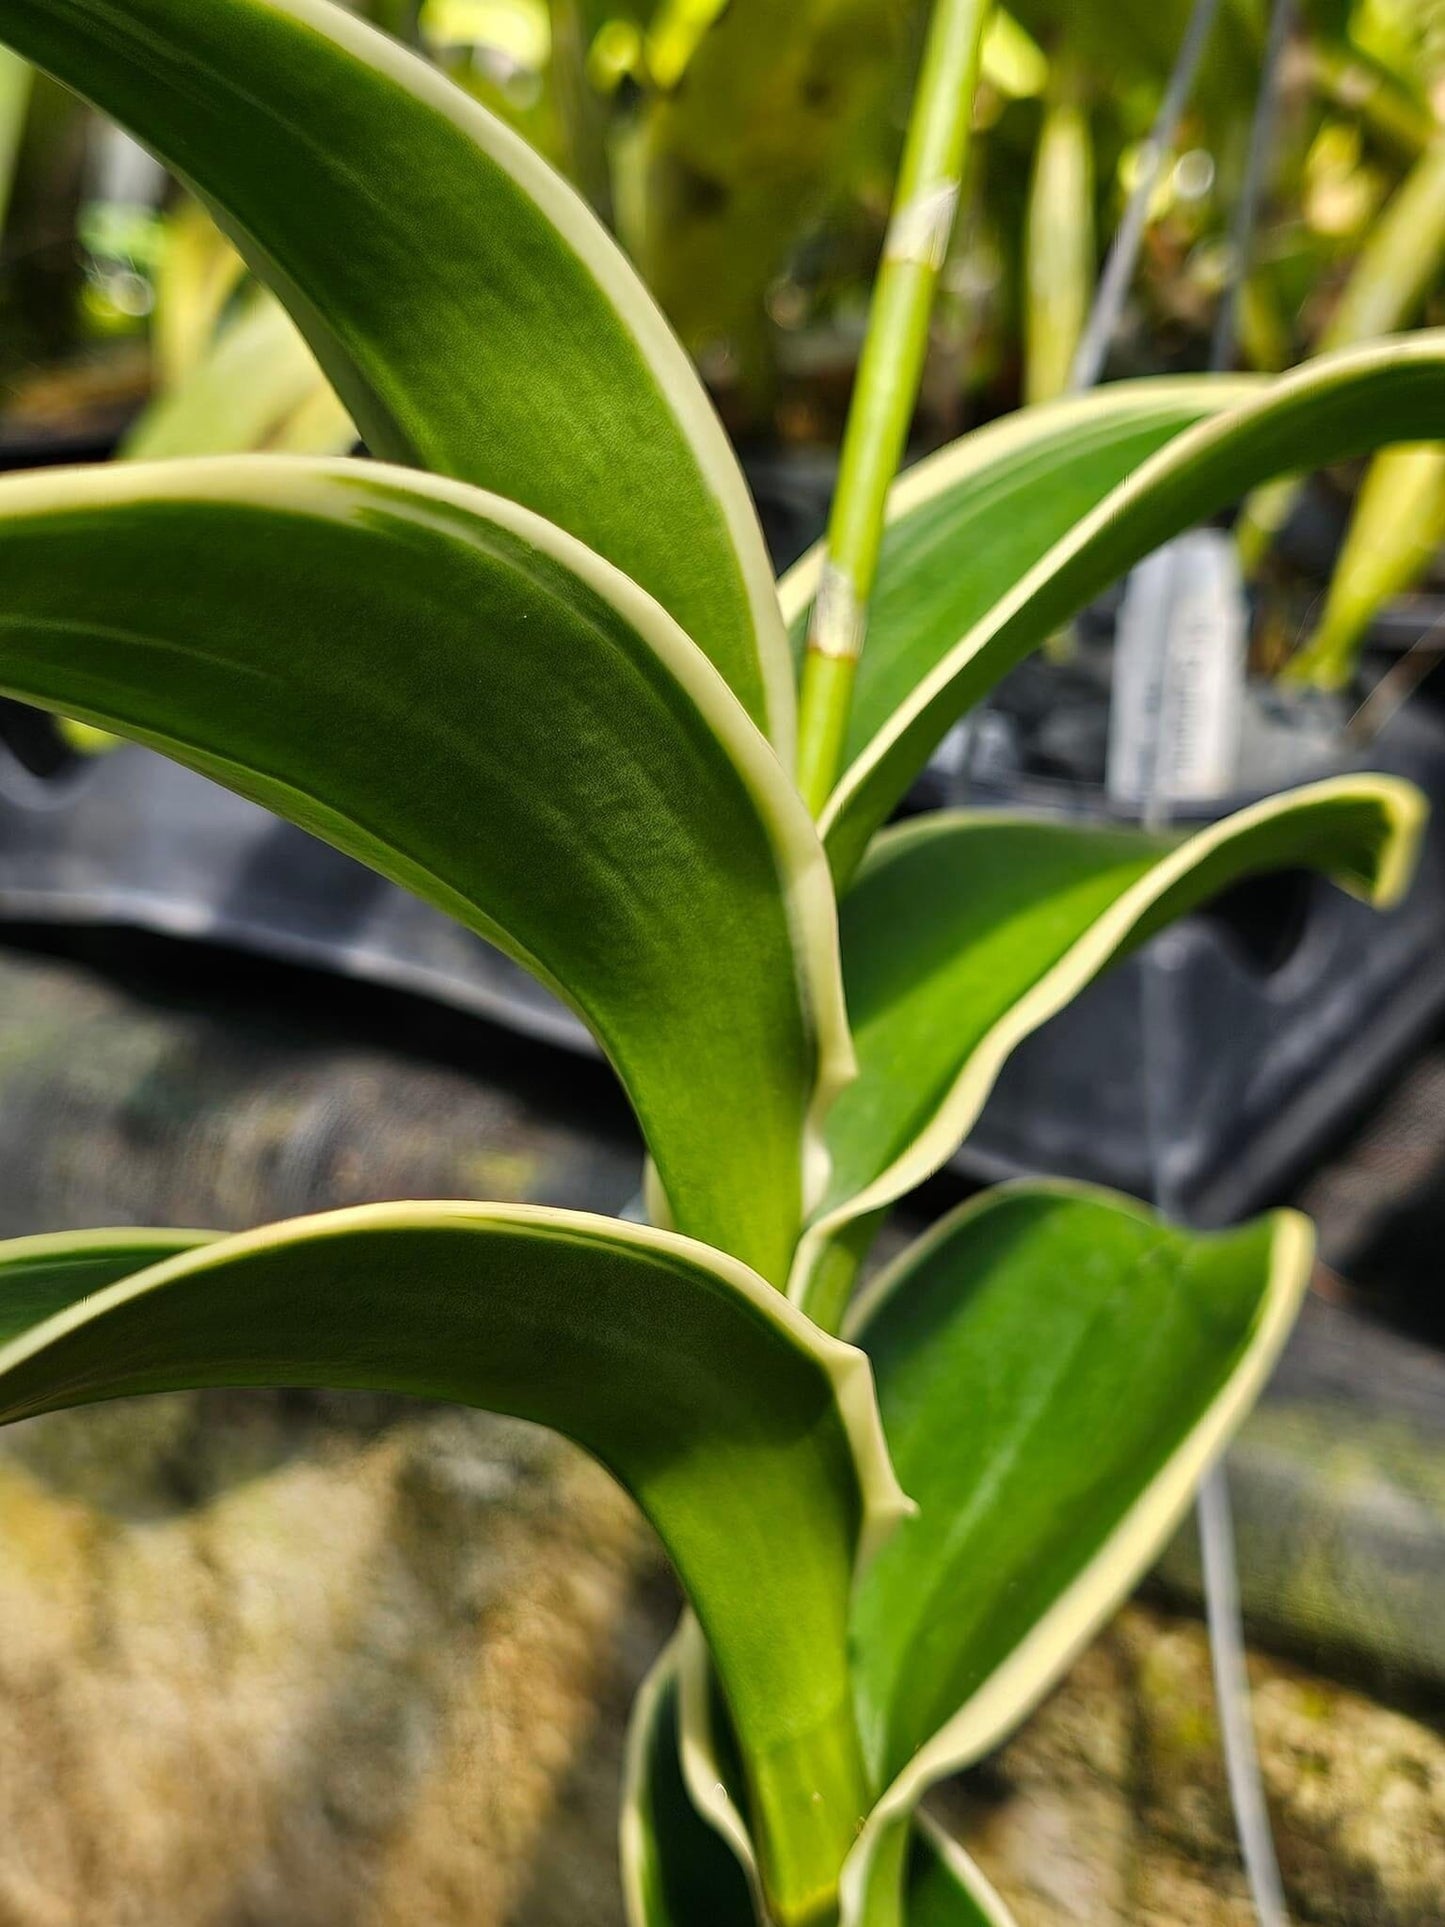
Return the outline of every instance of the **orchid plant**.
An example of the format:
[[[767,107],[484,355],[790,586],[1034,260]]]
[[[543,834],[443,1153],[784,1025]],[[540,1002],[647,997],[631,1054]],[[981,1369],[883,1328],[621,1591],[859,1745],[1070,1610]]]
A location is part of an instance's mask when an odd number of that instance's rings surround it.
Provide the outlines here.
[[[1275,473],[1445,432],[1445,338],[1428,334],[1323,360],[1285,378],[1132,382],[1038,408],[975,433],[903,477],[874,547],[840,539],[776,586],[737,463],[685,354],[596,218],[526,145],[440,74],[330,0],[0,0],[0,37],[135,132],[194,190],[289,309],[377,460],[268,455],[135,463],[0,479],[0,691],[153,746],[290,818],[437,905],[529,967],[589,1023],[633,1105],[650,1155],[650,1226],[503,1203],[391,1203],[226,1236],[122,1229],[0,1245],[0,1418],[169,1388],[225,1384],[378,1388],[480,1405],[555,1426],[607,1465],[657,1528],[691,1605],[636,1705],[621,1835],[633,1927],[1001,1922],[1003,1903],[919,1808],[929,1785],[987,1751],[1031,1708],[1147,1566],[1271,1368],[1310,1272],[1310,1230],[1290,1212],[1212,1236],[1176,1229],[1131,1200],[1060,1184],[1006,1186],[946,1218],[859,1293],[854,1285],[888,1209],[952,1156],[1011,1048],[1127,948],[1243,873],[1306,864],[1383,903],[1407,884],[1422,805],[1406,785],[1365,775],[1310,786],[1181,838],[976,812],[888,820],[939,739],[1009,668],[1140,556]],[[895,218],[889,301],[936,258],[936,229],[910,205]]]

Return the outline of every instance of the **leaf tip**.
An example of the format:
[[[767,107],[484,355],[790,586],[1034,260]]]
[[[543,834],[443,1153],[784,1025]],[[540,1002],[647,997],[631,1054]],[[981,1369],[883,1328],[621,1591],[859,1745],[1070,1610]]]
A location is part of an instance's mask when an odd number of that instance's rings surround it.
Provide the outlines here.
[[[1423,791],[1404,779],[1383,776],[1375,779],[1386,826],[1374,875],[1368,893],[1368,900],[1378,910],[1394,909],[1404,899],[1416,875],[1430,808]]]

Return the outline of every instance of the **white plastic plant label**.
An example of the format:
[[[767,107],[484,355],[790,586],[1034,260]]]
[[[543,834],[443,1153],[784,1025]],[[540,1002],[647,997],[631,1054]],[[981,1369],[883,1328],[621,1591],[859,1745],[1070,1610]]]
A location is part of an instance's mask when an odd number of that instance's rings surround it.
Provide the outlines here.
[[[1204,528],[1180,537],[1147,559],[1130,576],[1119,617],[1113,670],[1106,782],[1111,798],[1166,816],[1172,804],[1206,802],[1228,794],[1237,781],[1244,707],[1247,643],[1247,606],[1234,543],[1224,532]]]

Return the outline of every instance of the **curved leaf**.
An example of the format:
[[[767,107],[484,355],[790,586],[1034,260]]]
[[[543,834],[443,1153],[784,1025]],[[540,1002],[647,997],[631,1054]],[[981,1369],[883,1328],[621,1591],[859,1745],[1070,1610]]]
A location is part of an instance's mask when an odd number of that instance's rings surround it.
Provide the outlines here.
[[[827,864],[800,799],[718,675],[656,604],[577,543],[525,511],[459,485],[368,464],[253,457],[27,475],[0,481],[0,689],[150,744],[285,815],[428,899],[529,966],[588,1020],[626,1083],[665,1183],[675,1224],[783,1280],[820,1153],[817,1118],[849,1064]]]
[[[166,1259],[213,1241],[218,1234],[195,1231],[146,1230],[123,1228],[36,1235],[0,1242],[0,1346],[84,1298]]]
[[[0,49],[0,225],[8,213],[30,100],[32,76],[29,64]]]
[[[979,1868],[947,1834],[925,1814],[917,1811],[889,1818],[885,1825],[873,1820],[863,1836],[866,1851],[855,1851],[844,1876],[840,1927],[1014,1927],[1013,1918]]]
[[[837,1329],[872,1217],[940,1168],[968,1136],[1009,1053],[1115,959],[1244,875],[1282,868],[1317,869],[1384,908],[1398,900],[1412,873],[1426,810],[1421,794],[1396,778],[1363,775],[1332,779],[1275,796],[1184,837],[987,812],[946,812],[914,819],[878,836],[840,912],[845,980],[860,1076],[840,1094],[826,1122],[832,1171],[825,1206],[800,1247],[790,1292],[826,1329]]]
[[[1176,435],[1128,480],[1108,494],[957,642],[904,700],[845,772],[820,821],[836,877],[850,877],[874,833],[952,724],[1012,666],[1089,600],[1168,539],[1233,502],[1251,487],[1281,471],[1319,466],[1395,442],[1445,436],[1445,331],[1432,331],[1323,358],[1271,383],[1253,400]]]
[[[679,1741],[679,1640],[675,1637],[654,1665],[638,1693],[630,1714],[619,1839],[628,1927],[755,1927],[756,1915],[748,1877],[733,1852],[693,1804],[683,1773]]]
[[[169,459],[183,456],[243,453],[281,446],[288,424],[304,410],[318,417],[317,438],[311,448],[292,452],[344,454],[356,440],[354,428],[289,316],[265,289],[252,288],[240,308],[175,385],[154,400],[127,435],[121,452],[129,460]]]
[[[654,594],[719,667],[751,715],[790,752],[793,696],[770,567],[750,499],[720,425],[686,357],[630,267],[581,200],[527,145],[433,68],[328,0],[0,0],[0,37],[131,129],[208,202],[253,268],[285,301],[374,453],[470,481],[536,510],[604,556]]]
[[[832,1880],[863,1811],[849,1690],[845,1619],[856,1563],[900,1510],[862,1354],[823,1336],[747,1267],[688,1240],[606,1219],[537,1208],[448,1203],[364,1207],[250,1232],[179,1256],[79,1300],[0,1346],[0,1423],[117,1396],[220,1384],[365,1388],[479,1405],[554,1427],[594,1453],[635,1496],[673,1557],[708,1636],[741,1745],[769,1891],[780,1920],[809,1918],[819,1877]]]
[[[907,471],[889,494],[888,517],[845,746],[850,760],[856,757],[943,657],[1083,515],[1167,441],[1196,422],[1261,391],[1254,378],[1190,378],[1121,382],[1082,396],[1027,409],[973,432]],[[801,658],[823,560],[820,544],[798,562],[779,586],[796,658]]]
[[[700,1921],[718,1920],[720,1927],[744,1927],[767,1916],[764,1899],[751,1900],[757,1886],[757,1856],[742,1810],[742,1774],[731,1726],[697,1621],[689,1613],[644,1686],[629,1738],[629,1774],[622,1834],[631,1927],[691,1927],[694,1904]],[[867,1889],[872,1912],[844,1903],[844,1920],[868,1927],[1012,1927],[1011,1917],[976,1865],[927,1815],[904,1813],[870,1861]]]
[[[911,1248],[861,1301],[849,1331],[873,1359],[881,1411],[898,1472],[920,1505],[861,1576],[853,1613],[854,1680],[865,1750],[873,1779],[886,1787],[844,1877],[855,1910],[898,1829],[931,1782],[979,1758],[1027,1714],[1140,1576],[1185,1509],[1199,1480],[1257,1394],[1286,1338],[1311,1268],[1312,1240],[1306,1220],[1285,1212],[1224,1234],[1196,1235],[1170,1226],[1133,1201],[1077,1186],[1009,1186],[964,1206]]]
[[[906,1927],[1013,1927],[1012,1916],[974,1862],[927,1814],[916,1815],[907,1878],[905,1914]]]
[[[891,1806],[872,1817],[845,1871],[841,1894],[840,1927],[1015,1927],[1014,1918],[975,1862],[925,1812]]]

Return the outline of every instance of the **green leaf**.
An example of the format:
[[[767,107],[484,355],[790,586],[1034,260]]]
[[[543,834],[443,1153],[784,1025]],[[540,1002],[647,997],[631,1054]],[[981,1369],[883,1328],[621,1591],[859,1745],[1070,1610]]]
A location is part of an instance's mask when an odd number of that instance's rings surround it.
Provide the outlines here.
[[[824,1208],[801,1244],[791,1293],[826,1329],[836,1329],[876,1214],[939,1169],[968,1136],[1009,1053],[1115,959],[1246,874],[1285,868],[1317,869],[1384,908],[1399,900],[1412,874],[1426,809],[1420,793],[1397,779],[1365,775],[1332,779],[1273,797],[1185,837],[984,812],[950,812],[916,818],[877,837],[840,912],[846,986],[860,1076],[840,1094],[826,1122],[832,1172]]]
[[[855,1851],[844,1877],[841,1927],[1015,1927],[1012,1917],[981,1871],[955,1842],[928,1815],[915,1811],[891,1817],[881,1829],[875,1821],[864,1833],[864,1851]]]
[[[1015,1927],[1014,1918],[975,1863],[926,1813],[891,1807],[872,1817],[844,1873],[839,1927]]]
[[[1195,1235],[1170,1226],[1133,1201],[1075,1186],[1007,1186],[963,1207],[912,1247],[860,1302],[849,1332],[871,1355],[886,1432],[899,1474],[919,1506],[861,1576],[853,1613],[855,1691],[870,1775],[884,1791],[844,1876],[855,1909],[873,1864],[929,1785],[987,1752],[1027,1714],[1145,1570],[1267,1376],[1288,1332],[1311,1269],[1312,1241],[1307,1221],[1286,1212],[1219,1235]]]
[[[322,444],[308,452],[344,454],[356,439],[354,428],[287,313],[266,290],[254,288],[206,351],[175,386],[152,403],[127,435],[122,452],[127,459],[142,460],[251,452],[275,445],[284,435],[287,423],[320,396],[332,399]]]
[[[744,1817],[736,1744],[698,1624],[690,1613],[642,1687],[630,1727],[622,1828],[622,1857],[630,1927],[748,1927],[767,1918],[765,1902],[758,1890],[756,1851]],[[928,1816],[914,1812],[890,1830],[885,1855],[872,1855],[868,1884],[875,1906],[893,1906],[889,1919],[910,1927],[1013,1927],[1007,1911],[974,1863]],[[845,1905],[845,1919],[875,1922]]]
[[[839,192],[839,179],[854,167],[857,145],[893,94],[907,41],[905,9],[875,0],[734,0],[702,9],[686,2],[658,8],[647,40],[651,80],[635,131],[618,147],[624,187],[616,199],[626,245],[688,345],[728,340],[746,381],[768,357],[768,289],[783,271],[802,231]]]
[[[32,76],[29,64],[0,49],[0,225],[4,222],[9,206],[17,164],[30,102]]]
[[[1012,1927],[1012,1916],[974,1863],[954,1841],[926,1813],[915,1816],[907,1880],[906,1927]]]
[[[1346,689],[1353,683],[1369,632],[1377,616],[1393,599],[1417,587],[1430,570],[1445,535],[1445,449],[1437,444],[1402,445],[1377,456],[1361,481],[1318,622],[1306,644],[1285,665],[1286,678],[1327,689]]]
[[[217,1234],[194,1231],[107,1229],[31,1236],[0,1242],[0,1346],[82,1299],[151,1266],[212,1241]]]
[[[285,301],[374,453],[476,483],[537,511],[603,555],[657,597],[722,671],[744,705],[791,760],[792,691],[772,577],[755,514],[724,434],[690,364],[628,264],[580,199],[525,143],[419,58],[327,0],[0,0],[0,37],[133,131],[208,202],[253,268]]]
[[[26,475],[0,481],[0,686],[9,694],[148,743],[303,825],[497,942],[568,999],[592,1027],[624,1080],[660,1170],[675,1224],[783,1281],[805,1207],[818,1190],[821,1111],[851,1062],[836,954],[836,919],[824,856],[799,797],[719,676],[655,603],[568,537],[525,511],[461,485],[369,464],[252,457]]]
[[[873,835],[951,725],[1011,667],[1094,596],[1174,535],[1221,509],[1273,474],[1319,466],[1396,442],[1445,436],[1445,331],[1430,331],[1320,359],[1267,385],[1257,397],[1175,436],[1085,516],[966,632],[902,702],[846,770],[820,821],[836,877],[851,875]]]
[[[629,1726],[620,1833],[623,1882],[629,1927],[755,1927],[756,1916],[749,1879],[731,1849],[694,1806],[684,1778],[679,1743],[679,1641],[675,1638],[660,1656],[634,1700]]]
[[[685,1239],[605,1219],[528,1207],[446,1203],[370,1206],[267,1228],[185,1253],[83,1298],[0,1346],[0,1423],[114,1397],[220,1384],[373,1389],[482,1406],[557,1428],[597,1456],[636,1498],[671,1554],[705,1628],[742,1750],[770,1899],[780,1922],[810,1919],[864,1813],[848,1674],[846,1613],[856,1565],[900,1511],[862,1354],[822,1335],[747,1267]]]
[[[854,759],[955,644],[1099,500],[1180,431],[1262,389],[1254,378],[1194,378],[1122,382],[1088,395],[1030,408],[975,431],[906,472],[892,490],[864,651],[858,669],[845,752]],[[801,660],[822,563],[821,544],[800,560],[779,585],[796,660]]]

